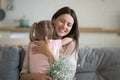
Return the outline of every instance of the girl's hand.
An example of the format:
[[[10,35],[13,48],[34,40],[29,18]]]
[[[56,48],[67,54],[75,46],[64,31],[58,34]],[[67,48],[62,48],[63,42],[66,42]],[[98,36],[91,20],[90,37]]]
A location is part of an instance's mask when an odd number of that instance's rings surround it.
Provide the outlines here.
[[[63,46],[69,43],[73,40],[71,37],[66,37],[62,39],[62,46]]]

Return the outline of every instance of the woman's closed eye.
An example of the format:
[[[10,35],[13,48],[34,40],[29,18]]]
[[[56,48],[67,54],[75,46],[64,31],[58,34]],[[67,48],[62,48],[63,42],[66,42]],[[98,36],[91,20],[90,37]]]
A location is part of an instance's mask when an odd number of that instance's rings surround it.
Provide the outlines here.
[[[67,24],[68,27],[72,27],[72,24],[70,23]]]
[[[67,24],[68,27],[72,27],[74,25],[72,24],[73,23],[67,22],[63,19],[59,19],[59,21],[63,24]]]
[[[59,19],[60,22],[64,24],[66,22],[62,19]]]

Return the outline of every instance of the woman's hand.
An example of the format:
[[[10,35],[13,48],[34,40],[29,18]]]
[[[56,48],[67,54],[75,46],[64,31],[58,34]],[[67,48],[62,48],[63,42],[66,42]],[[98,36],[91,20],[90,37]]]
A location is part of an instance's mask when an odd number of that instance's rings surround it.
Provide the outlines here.
[[[52,80],[50,77],[44,74],[40,73],[25,73],[21,75],[21,79],[19,80]]]
[[[49,42],[47,38],[47,37],[44,38],[46,39],[41,42],[37,41],[33,41],[35,42],[33,43],[37,45],[32,48],[33,53],[48,53],[50,49]]]
[[[33,42],[37,45],[33,47],[32,50],[33,54],[40,53],[42,53],[46,55],[46,56],[50,56],[46,53],[49,53],[50,48],[48,44],[45,42],[41,42],[35,41]]]
[[[50,77],[44,74],[38,73],[32,73],[31,78],[32,76],[32,80],[52,80]]]
[[[52,63],[56,60],[55,59],[53,55],[53,53],[50,47],[49,42],[47,37],[45,37],[45,41],[41,42],[35,41],[33,42],[37,45],[33,47],[32,50],[34,54],[36,53],[40,53],[45,55],[50,58],[48,59],[50,63]]]

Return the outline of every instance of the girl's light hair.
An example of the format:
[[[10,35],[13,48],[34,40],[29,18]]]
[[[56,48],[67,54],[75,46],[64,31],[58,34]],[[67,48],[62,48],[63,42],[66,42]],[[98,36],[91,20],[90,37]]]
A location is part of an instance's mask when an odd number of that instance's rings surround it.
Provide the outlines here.
[[[37,23],[38,22],[33,23],[33,24],[30,31],[30,41],[39,40],[44,40],[46,35],[48,38],[48,39],[52,39],[53,37],[54,32],[54,28],[51,23],[51,21],[47,20],[43,20],[41,21]]]

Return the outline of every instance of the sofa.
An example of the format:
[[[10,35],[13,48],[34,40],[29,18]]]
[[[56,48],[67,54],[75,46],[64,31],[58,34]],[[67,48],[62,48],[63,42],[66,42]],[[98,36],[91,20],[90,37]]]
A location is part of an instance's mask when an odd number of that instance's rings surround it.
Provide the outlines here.
[[[26,47],[22,48],[17,46],[0,46],[0,80],[19,80],[20,79],[19,74],[21,70],[24,58],[26,51]]]
[[[120,80],[120,47],[103,47],[91,48],[88,47],[84,48],[80,48],[79,51],[78,58],[78,62],[76,74],[75,76],[76,80]]]
[[[120,47],[104,47],[92,48],[86,47],[85,48],[81,48],[79,49],[78,60],[77,69],[74,80],[75,79],[78,80],[120,80]],[[24,58],[27,48],[26,46],[22,47],[14,46],[0,46],[0,80],[19,80],[19,74],[21,70]]]

